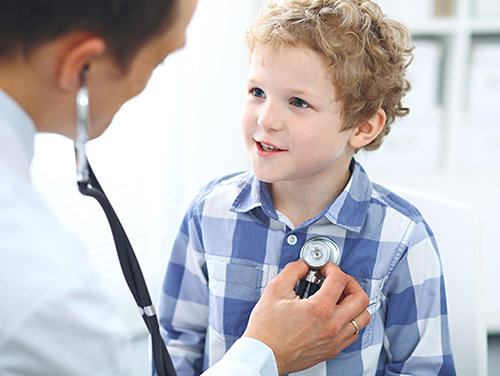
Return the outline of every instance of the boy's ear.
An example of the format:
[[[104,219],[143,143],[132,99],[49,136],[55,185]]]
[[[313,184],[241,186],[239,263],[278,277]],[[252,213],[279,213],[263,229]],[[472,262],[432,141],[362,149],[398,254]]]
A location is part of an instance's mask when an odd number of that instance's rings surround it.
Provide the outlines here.
[[[66,49],[62,54],[58,68],[57,83],[58,87],[64,91],[70,91],[80,86],[80,76],[84,67],[90,65],[93,60],[105,54],[107,48],[106,43],[102,38],[95,36],[86,36]]]
[[[368,144],[372,141],[379,135],[383,128],[385,124],[386,120],[386,115],[384,110],[380,108],[375,115],[375,116],[359,125],[353,135],[349,141],[349,145],[355,149],[359,149]]]

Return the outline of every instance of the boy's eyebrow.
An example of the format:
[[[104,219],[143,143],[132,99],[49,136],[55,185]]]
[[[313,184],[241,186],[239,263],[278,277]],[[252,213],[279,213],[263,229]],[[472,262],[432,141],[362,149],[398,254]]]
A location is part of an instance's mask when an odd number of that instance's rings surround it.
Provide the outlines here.
[[[295,96],[305,96],[312,99],[317,100],[323,99],[325,98],[321,95],[317,94],[313,91],[300,89],[292,89],[291,92],[294,93]]]
[[[252,77],[248,77],[246,81],[247,83],[251,83],[255,84],[256,83],[256,79]]]
[[[291,91],[296,94],[298,95],[313,96],[320,97],[320,96],[316,94],[312,91],[299,89],[292,89]]]

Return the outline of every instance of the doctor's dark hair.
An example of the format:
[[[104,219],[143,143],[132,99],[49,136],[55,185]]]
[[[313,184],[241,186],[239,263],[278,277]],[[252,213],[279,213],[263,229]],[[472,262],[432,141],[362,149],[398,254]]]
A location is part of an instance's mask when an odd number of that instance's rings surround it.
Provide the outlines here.
[[[143,45],[167,28],[172,21],[176,3],[183,0],[0,0],[0,58],[9,57],[21,51],[27,56],[36,48],[43,44],[73,31],[87,31],[104,39],[110,52],[114,57],[117,63],[124,68]]]
[[[268,2],[265,11],[259,14],[246,35],[246,42],[250,55],[261,45],[269,45],[274,48],[285,46],[307,47],[325,57],[325,66],[337,91],[337,99],[340,103],[342,117],[344,121],[343,130],[355,128],[375,116],[380,107],[385,111],[387,119],[384,128],[378,137],[362,148],[368,151],[378,149],[396,118],[406,116],[410,110],[402,105],[402,100],[411,87],[406,75],[406,69],[413,58],[409,31],[404,25],[385,16],[377,4],[368,0],[280,0]]]

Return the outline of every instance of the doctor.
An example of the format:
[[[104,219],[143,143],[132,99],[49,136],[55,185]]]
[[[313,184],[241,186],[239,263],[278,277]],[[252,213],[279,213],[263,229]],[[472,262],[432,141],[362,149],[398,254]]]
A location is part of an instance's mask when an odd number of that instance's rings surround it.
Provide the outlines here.
[[[196,6],[196,0],[1,0],[0,5],[0,375],[127,375],[130,368],[129,344],[119,317],[106,297],[79,241],[61,227],[31,185],[29,173],[35,132],[51,132],[75,138],[75,100],[82,70],[87,66],[91,116],[91,138],[98,137],[107,127],[122,104],[143,90],[154,68],[170,53],[184,44],[186,27]],[[322,271],[327,276],[324,287],[311,299],[299,300],[293,291],[294,284],[307,272],[307,266],[301,261],[289,264],[269,285],[253,312],[247,331],[219,363],[207,371],[206,375],[279,375],[300,370],[335,356],[358,338],[356,327],[363,328],[369,321],[367,296],[353,279],[345,275],[332,263]]]

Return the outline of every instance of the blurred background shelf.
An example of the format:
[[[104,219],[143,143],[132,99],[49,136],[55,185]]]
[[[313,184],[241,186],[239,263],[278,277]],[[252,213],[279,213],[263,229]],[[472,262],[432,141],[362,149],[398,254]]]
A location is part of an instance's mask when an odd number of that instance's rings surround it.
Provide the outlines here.
[[[480,214],[482,221],[482,234],[484,286],[483,294],[484,322],[490,336],[490,375],[499,375],[500,349],[498,337],[500,333],[500,272],[500,248],[497,236],[500,230],[500,103],[500,0],[427,0],[423,1],[377,0],[385,12],[396,17],[410,28],[416,45],[415,60],[409,68],[409,76],[415,88],[408,98],[411,114],[395,126],[382,148],[373,154],[359,156],[374,180],[387,184],[400,185],[444,196],[473,206]]]
[[[500,374],[500,336],[500,272],[500,248],[497,236],[500,230],[500,47],[500,0],[427,0],[423,1],[377,0],[384,11],[400,20],[410,28],[416,45],[415,60],[409,68],[409,76],[414,88],[407,101],[412,113],[394,126],[393,130],[380,150],[372,154],[358,156],[374,180],[387,184],[401,185],[447,197],[473,206],[480,214],[482,221],[482,236],[484,285],[483,296],[484,321],[490,337],[489,345],[490,375]],[[468,271],[464,269],[464,278]]]

